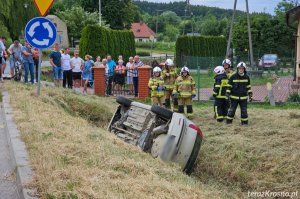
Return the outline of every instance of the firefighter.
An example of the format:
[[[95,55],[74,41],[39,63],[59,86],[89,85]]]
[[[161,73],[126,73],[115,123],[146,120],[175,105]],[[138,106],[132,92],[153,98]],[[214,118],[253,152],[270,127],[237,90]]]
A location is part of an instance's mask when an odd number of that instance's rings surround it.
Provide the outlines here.
[[[189,73],[189,69],[187,67],[183,67],[181,70],[180,76],[176,79],[175,86],[173,91],[173,95],[174,97],[178,97],[179,106],[178,107],[178,112],[180,113],[184,113],[184,106],[186,106],[187,111],[187,115],[190,119],[193,115],[192,100],[196,95],[196,91],[195,82]]]
[[[149,81],[148,86],[151,91],[152,105],[156,105],[163,106],[165,102],[165,89],[164,82],[161,76],[161,70],[159,67],[155,67],[153,70],[153,76]]]
[[[224,68],[223,66],[218,66],[214,69],[214,73],[216,74],[215,78],[215,82],[213,92],[213,96],[215,99],[214,107],[215,115],[216,118],[218,122],[223,122],[227,117],[229,105],[229,103],[226,96],[226,92],[228,83],[228,79]]]
[[[252,92],[251,88],[250,79],[248,75],[247,74],[247,67],[245,63],[244,62],[240,62],[237,66],[237,72],[230,77],[228,84],[228,88],[226,92],[227,97],[230,99],[230,108],[227,117],[227,124],[231,124],[232,122],[238,105],[240,105],[241,113],[241,124],[244,125],[248,125],[247,103],[248,96],[249,96],[249,100],[252,101]]]
[[[226,60],[223,60],[222,64],[225,70],[227,77],[229,78],[233,75],[234,71],[232,69],[232,64],[230,60],[228,59],[224,59]]]
[[[164,81],[164,84],[166,88],[166,92],[165,93],[166,97],[165,104],[166,108],[171,109],[171,100],[172,98],[173,106],[173,111],[177,112],[178,110],[178,98],[177,98],[172,95],[175,83],[175,79],[176,80],[178,76],[175,69],[172,68],[173,64],[173,62],[171,59],[167,59],[165,63],[165,68],[162,72],[162,77]]]

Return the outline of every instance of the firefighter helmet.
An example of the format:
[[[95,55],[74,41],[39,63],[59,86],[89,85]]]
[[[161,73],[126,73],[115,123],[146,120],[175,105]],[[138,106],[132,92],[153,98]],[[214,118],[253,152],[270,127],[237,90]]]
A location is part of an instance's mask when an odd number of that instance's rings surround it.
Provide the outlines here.
[[[232,64],[230,60],[228,59],[224,59],[226,60],[223,60],[222,64],[224,67],[225,64],[229,65],[230,68]]]
[[[237,68],[241,68],[241,67],[245,68],[246,71],[247,67],[245,63],[244,62],[240,62],[237,66]]]
[[[160,73],[162,71],[161,68],[157,67],[156,66],[153,70],[153,73]]]
[[[165,63],[165,65],[169,66],[173,66],[174,64],[173,60],[169,59],[167,59]]]
[[[189,71],[188,67],[184,66],[181,70],[181,75],[184,71],[185,72],[189,73]]]
[[[214,70],[215,73],[219,75],[225,73],[225,70],[223,66],[217,66]]]

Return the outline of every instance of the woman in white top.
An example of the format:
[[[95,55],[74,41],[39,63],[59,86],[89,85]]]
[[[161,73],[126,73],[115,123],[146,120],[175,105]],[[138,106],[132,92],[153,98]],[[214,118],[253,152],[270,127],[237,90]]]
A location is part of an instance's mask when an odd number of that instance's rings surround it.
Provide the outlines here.
[[[130,56],[129,61],[126,65],[127,77],[127,83],[129,86],[129,94],[132,95],[133,93],[133,68],[134,60],[132,56],[131,58]]]
[[[80,88],[81,77],[83,65],[84,63],[83,58],[82,60],[79,56],[79,52],[77,50],[75,51],[74,52],[74,56],[71,60],[71,65],[73,77],[74,83],[74,87],[76,88]]]

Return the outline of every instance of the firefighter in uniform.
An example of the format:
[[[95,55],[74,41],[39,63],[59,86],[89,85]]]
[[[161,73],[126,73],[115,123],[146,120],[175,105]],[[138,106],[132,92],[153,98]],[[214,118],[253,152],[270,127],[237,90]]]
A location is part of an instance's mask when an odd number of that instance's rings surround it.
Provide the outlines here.
[[[149,81],[148,86],[151,91],[152,105],[156,105],[163,106],[165,102],[165,89],[164,82],[161,76],[161,70],[159,67],[155,67],[153,70],[153,76]]]
[[[228,112],[229,104],[228,100],[226,96],[226,92],[228,83],[228,79],[224,69],[223,66],[218,66],[214,69],[214,73],[216,74],[215,78],[215,82],[213,92],[213,96],[215,99],[214,108],[215,114],[215,118],[216,118],[218,122],[223,122],[227,117]]]
[[[232,122],[238,105],[240,105],[241,113],[241,124],[244,125],[248,125],[247,100],[249,95],[249,100],[252,101],[252,92],[251,88],[250,79],[246,71],[247,68],[245,63],[244,62],[240,62],[237,67],[237,72],[231,76],[228,83],[228,87],[227,92],[226,94],[229,99],[230,97],[230,108],[227,117],[227,124],[231,124]]]
[[[226,60],[223,60],[222,64],[225,70],[227,77],[229,78],[233,75],[234,71],[232,69],[232,64],[230,60],[228,59],[224,59]]]
[[[176,80],[178,76],[175,69],[172,68],[173,64],[173,62],[171,59],[167,59],[165,63],[165,68],[162,72],[162,77],[164,81],[164,84],[166,88],[166,92],[165,93],[166,97],[165,104],[166,108],[171,109],[171,100],[172,98],[173,106],[173,111],[177,112],[178,110],[178,98],[172,95],[175,83],[175,79]]]
[[[173,91],[173,95],[174,97],[178,97],[179,106],[178,107],[178,112],[180,113],[184,113],[184,106],[186,106],[187,111],[187,115],[190,119],[193,115],[192,100],[196,95],[196,89],[195,82],[191,76],[189,74],[189,70],[187,67],[183,67],[181,70],[181,75],[176,79],[175,86]]]

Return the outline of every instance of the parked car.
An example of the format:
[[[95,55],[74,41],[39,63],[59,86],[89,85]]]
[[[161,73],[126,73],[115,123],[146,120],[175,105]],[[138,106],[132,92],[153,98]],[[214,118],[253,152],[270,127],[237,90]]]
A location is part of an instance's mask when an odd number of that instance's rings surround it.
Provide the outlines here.
[[[118,137],[126,142],[140,147],[143,151],[151,154],[155,158],[159,158],[167,162],[175,162],[180,165],[183,172],[187,174],[191,173],[199,153],[203,138],[203,134],[200,128],[182,114],[176,113],[162,107],[153,105],[152,106],[137,102],[134,102],[124,97],[119,96],[116,100],[120,105],[119,105],[108,126],[108,130],[113,133]]]
[[[278,55],[276,54],[264,54],[261,58],[260,60],[259,58],[259,67],[261,67],[263,69],[273,68],[277,66],[278,66],[279,60]]]

